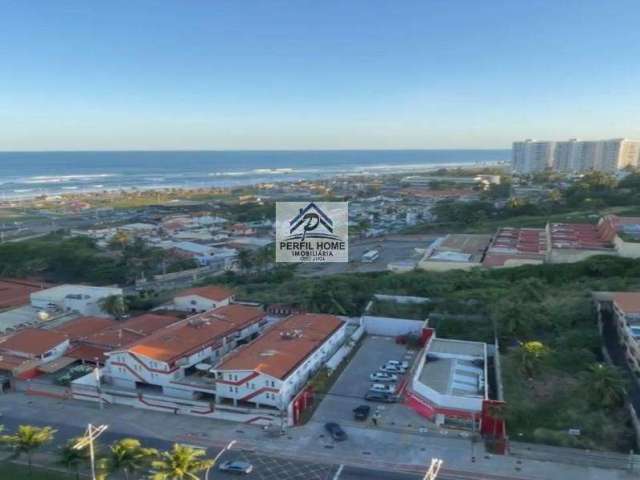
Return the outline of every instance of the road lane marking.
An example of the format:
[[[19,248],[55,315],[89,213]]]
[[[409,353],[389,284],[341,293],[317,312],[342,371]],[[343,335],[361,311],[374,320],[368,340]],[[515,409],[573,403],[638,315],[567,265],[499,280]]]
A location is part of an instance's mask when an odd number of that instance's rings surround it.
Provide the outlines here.
[[[344,465],[342,464],[340,464],[337,471],[336,472],[333,478],[333,480],[338,480],[344,468]]]

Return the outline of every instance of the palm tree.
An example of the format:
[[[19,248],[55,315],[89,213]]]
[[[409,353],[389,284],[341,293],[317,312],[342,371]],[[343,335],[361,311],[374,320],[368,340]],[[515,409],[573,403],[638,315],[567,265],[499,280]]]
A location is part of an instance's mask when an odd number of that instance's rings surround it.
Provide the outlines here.
[[[26,454],[28,463],[29,474],[31,477],[32,469],[32,456],[33,452],[48,443],[52,441],[56,432],[53,428],[47,426],[43,427],[38,427],[30,425],[20,425],[16,433],[12,435],[3,435],[0,439],[1,442],[6,444],[13,448],[16,455]]]
[[[129,479],[130,475],[147,467],[158,454],[157,450],[150,448],[144,448],[139,440],[131,438],[125,438],[115,442],[110,446],[106,457],[101,459],[98,466],[102,475],[121,471],[124,475],[125,479]]]
[[[124,316],[127,310],[126,305],[124,299],[122,295],[111,295],[106,297],[99,301],[99,305],[102,310],[116,318],[119,319]]]
[[[79,449],[74,447],[80,439],[76,438],[68,441],[59,451],[59,463],[69,470],[74,469],[76,478],[78,480],[80,479],[79,466],[88,461],[89,457],[89,453],[87,448]]]
[[[626,382],[618,368],[604,364],[597,363],[590,366],[585,376],[585,384],[588,385],[588,392],[591,403],[596,406],[601,406],[609,409],[614,408],[622,404],[626,397]]]
[[[200,458],[206,454],[204,450],[192,448],[184,445],[174,444],[171,450],[166,452],[162,452],[159,459],[152,462],[152,473],[150,478],[153,480],[199,480],[198,473],[206,470],[210,468],[214,465],[214,460]]]

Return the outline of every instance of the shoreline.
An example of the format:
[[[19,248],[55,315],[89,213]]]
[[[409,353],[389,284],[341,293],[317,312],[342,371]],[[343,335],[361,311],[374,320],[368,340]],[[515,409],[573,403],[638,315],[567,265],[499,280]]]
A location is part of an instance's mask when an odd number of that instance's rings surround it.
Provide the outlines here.
[[[400,175],[414,175],[425,174],[443,169],[466,169],[473,170],[485,168],[501,168],[508,169],[508,161],[502,160],[493,161],[459,162],[449,162],[422,164],[355,166],[348,170],[324,173],[315,169],[301,169],[297,171],[292,167],[253,169],[244,171],[203,173],[200,181],[188,181],[181,183],[153,184],[153,177],[160,177],[155,173],[149,173],[147,184],[139,185],[124,184],[104,185],[77,185],[61,186],[68,182],[90,179],[95,182],[118,176],[117,174],[102,174],[98,176],[89,174],[61,175],[57,176],[49,175],[34,176],[23,182],[24,188],[15,188],[10,192],[0,190],[0,203],[11,202],[29,202],[39,198],[63,198],[106,195],[175,191],[194,191],[217,190],[231,192],[236,189],[255,188],[267,184],[273,185],[294,184],[300,182],[324,182],[361,177],[378,178]],[[47,185],[55,185],[60,187],[30,187],[38,184]],[[0,182],[0,187],[7,185],[15,183],[10,181]],[[243,181],[241,177],[255,177],[247,178]],[[43,183],[37,183],[39,178]]]

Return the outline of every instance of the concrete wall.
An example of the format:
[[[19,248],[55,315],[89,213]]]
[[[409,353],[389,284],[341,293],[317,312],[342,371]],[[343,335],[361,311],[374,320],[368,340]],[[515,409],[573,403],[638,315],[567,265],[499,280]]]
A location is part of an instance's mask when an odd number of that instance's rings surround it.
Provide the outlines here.
[[[621,237],[615,236],[614,243],[619,255],[623,257],[630,258],[640,258],[640,243],[636,242],[626,242],[619,238]]]
[[[219,307],[228,305],[232,297],[216,301],[197,295],[178,296],[174,300],[175,309],[180,311],[197,313],[198,312],[203,312],[214,309]]]
[[[424,321],[416,320],[402,319],[364,315],[362,318],[362,324],[366,332],[371,335],[388,336],[396,336],[410,334],[420,334]]]

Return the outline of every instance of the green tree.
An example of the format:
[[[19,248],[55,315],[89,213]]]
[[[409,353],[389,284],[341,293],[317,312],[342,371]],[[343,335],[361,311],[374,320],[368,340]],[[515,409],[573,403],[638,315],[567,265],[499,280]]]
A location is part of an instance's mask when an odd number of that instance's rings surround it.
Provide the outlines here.
[[[122,318],[126,314],[127,310],[126,304],[122,295],[110,295],[110,296],[103,298],[99,303],[100,308],[109,314],[118,319]]]
[[[157,460],[154,460],[151,465],[152,471],[150,478],[153,480],[199,480],[198,473],[206,470],[210,468],[214,465],[214,461],[210,459],[201,459],[206,454],[205,450],[192,448],[184,445],[174,444],[170,451],[162,452]]]
[[[157,457],[158,453],[156,449],[142,447],[140,440],[129,438],[124,438],[113,443],[109,448],[107,455],[98,461],[98,469],[103,475],[121,472],[127,480],[136,472],[140,472],[150,465],[153,459]]]
[[[549,354],[549,349],[542,342],[536,341],[529,341],[521,344],[519,351],[521,370],[528,378],[532,378],[538,371],[542,363]]]
[[[248,249],[240,249],[238,253],[238,263],[240,268],[242,272],[246,272],[250,270],[253,264],[253,256]]]
[[[79,470],[81,465],[89,461],[89,453],[88,448],[84,448],[80,449],[74,448],[75,444],[78,442],[79,438],[75,438],[68,441],[59,451],[59,456],[58,463],[64,466],[68,470],[73,470],[75,473],[76,480],[79,480],[80,476]]]
[[[612,409],[618,407],[623,404],[626,397],[626,389],[627,383],[619,370],[615,367],[600,363],[597,363],[590,366],[584,378],[584,383],[587,388],[587,393],[591,404],[596,407],[603,407],[608,409]]]
[[[28,467],[30,477],[32,472],[32,453],[53,440],[56,430],[48,426],[42,427],[38,427],[30,425],[20,425],[14,435],[4,435],[0,437],[0,441],[12,448],[18,457],[24,453],[27,457]]]

